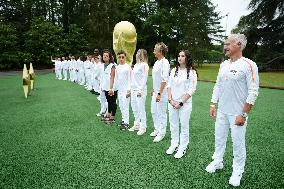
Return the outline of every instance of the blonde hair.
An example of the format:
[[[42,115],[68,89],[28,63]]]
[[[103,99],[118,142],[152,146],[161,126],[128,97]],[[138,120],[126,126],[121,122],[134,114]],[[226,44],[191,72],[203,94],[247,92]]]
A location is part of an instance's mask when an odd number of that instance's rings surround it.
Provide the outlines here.
[[[148,63],[148,58],[147,51],[144,49],[139,49],[136,54],[136,62],[139,63],[143,62]]]
[[[168,51],[168,47],[162,42],[158,42],[155,46],[155,49],[158,50],[165,56]]]

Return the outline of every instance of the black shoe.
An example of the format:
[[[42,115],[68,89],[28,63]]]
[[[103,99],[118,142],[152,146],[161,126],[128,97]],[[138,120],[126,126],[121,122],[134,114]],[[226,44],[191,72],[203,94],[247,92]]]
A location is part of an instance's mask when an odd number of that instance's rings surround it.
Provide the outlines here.
[[[117,125],[120,126],[124,124],[124,121],[122,121]]]
[[[93,93],[96,95],[100,95],[100,93],[96,92]]]
[[[129,126],[130,125],[125,123],[120,126],[120,130],[128,130]]]

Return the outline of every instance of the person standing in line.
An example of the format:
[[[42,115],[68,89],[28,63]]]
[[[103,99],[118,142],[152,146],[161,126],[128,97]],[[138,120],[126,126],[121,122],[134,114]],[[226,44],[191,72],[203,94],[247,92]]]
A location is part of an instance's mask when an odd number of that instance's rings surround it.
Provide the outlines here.
[[[104,118],[103,119],[104,122],[108,124],[115,122],[115,117],[117,106],[116,102],[117,96],[117,90],[115,90],[114,85],[115,72],[116,66],[115,68],[114,62],[112,58],[112,55],[110,51],[106,49],[106,50],[103,51],[103,57],[102,61],[104,64],[104,69],[102,77],[102,89],[104,92],[107,100],[108,106],[108,112]]]
[[[98,75],[97,75],[99,82],[99,92],[100,94],[98,99],[100,102],[100,108],[101,106],[100,112],[96,114],[96,116],[101,117],[105,117],[107,113],[107,109],[108,105],[106,98],[105,93],[102,88],[103,83],[104,67],[104,63],[101,56],[100,55],[98,56],[100,64],[98,66]]]
[[[129,131],[133,131],[138,130],[137,135],[143,135],[146,131],[147,126],[146,117],[146,112],[145,107],[147,92],[147,83],[149,67],[148,64],[148,58],[147,51],[144,49],[139,49],[136,54],[136,63],[134,66],[132,73],[131,98],[131,103],[132,109],[134,116],[134,126],[129,129]]]
[[[170,78],[168,84],[169,118],[171,134],[171,144],[166,153],[171,156],[177,149],[177,153],[173,156],[178,159],[182,157],[185,153],[187,149],[189,142],[189,122],[192,109],[192,96],[196,90],[197,80],[197,73],[195,68],[194,68],[192,59],[190,54],[188,50],[181,50],[178,55],[176,66],[171,71]]]
[[[63,70],[62,68],[63,72],[63,77],[64,79],[62,80],[67,80],[68,76],[68,63],[66,59],[64,58],[66,57],[62,57],[62,66]]]
[[[68,63],[69,78],[70,79],[68,80],[72,82],[73,78],[73,65],[72,58],[70,55],[67,61]]]
[[[166,133],[167,121],[167,113],[168,93],[166,87],[169,77],[170,70],[170,66],[169,62],[165,57],[165,56],[168,51],[168,47],[162,42],[160,42],[155,45],[154,52],[154,54],[157,59],[157,60],[154,65],[152,71],[153,84],[153,88],[151,91],[152,100],[151,103],[151,110],[154,126],[154,130],[150,135],[150,136],[155,137],[153,141],[154,142],[160,142],[164,137]]]
[[[92,65],[91,60],[91,56],[89,55],[86,56],[86,61],[84,63],[85,77],[86,85],[85,83],[85,88],[90,91],[91,89],[91,63]]]
[[[119,107],[121,111],[122,116],[122,120],[120,124],[120,128],[121,130],[125,130],[129,128],[129,115],[130,93],[131,87],[130,89],[131,83],[131,72],[132,72],[131,68],[126,62],[126,53],[122,50],[117,53],[118,61],[119,64],[120,65],[116,66],[115,73],[115,87],[118,91],[118,97]]]
[[[93,92],[91,93],[98,95],[100,94],[100,89],[99,74],[101,62],[100,61],[98,55],[96,55],[93,57],[93,61],[92,76],[92,90]]]
[[[233,186],[239,186],[244,171],[246,156],[245,136],[247,125],[248,115],[253,106],[258,95],[259,83],[258,68],[255,62],[244,57],[243,58],[242,52],[246,45],[247,40],[244,34],[230,34],[228,37],[224,45],[224,49],[225,55],[231,58],[221,63],[218,74],[216,83],[214,87],[210,105],[210,116],[216,118],[215,127],[215,151],[213,155],[213,160],[206,168],[207,173],[213,173],[218,169],[223,169],[223,161],[229,129],[231,130],[231,135],[233,147],[233,169],[232,174],[229,180],[229,184]],[[218,102],[218,108],[216,114],[216,105]]]

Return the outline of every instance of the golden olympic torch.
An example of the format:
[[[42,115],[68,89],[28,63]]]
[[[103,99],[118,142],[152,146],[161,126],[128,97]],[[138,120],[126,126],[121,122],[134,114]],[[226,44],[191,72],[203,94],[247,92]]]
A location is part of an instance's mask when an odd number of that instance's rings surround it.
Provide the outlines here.
[[[127,63],[131,65],[133,61],[133,56],[136,49],[137,39],[137,35],[135,27],[133,24],[127,21],[121,21],[115,25],[113,33],[113,48],[116,55],[117,56],[118,51],[123,50],[126,52],[126,63]]]
[[[31,90],[35,89],[34,88],[35,80],[35,73],[31,62],[30,64],[29,73],[31,85]]]
[[[23,73],[23,78],[22,76],[23,80],[23,87],[25,98],[27,98],[30,88],[30,79],[26,65],[27,64],[24,64]]]

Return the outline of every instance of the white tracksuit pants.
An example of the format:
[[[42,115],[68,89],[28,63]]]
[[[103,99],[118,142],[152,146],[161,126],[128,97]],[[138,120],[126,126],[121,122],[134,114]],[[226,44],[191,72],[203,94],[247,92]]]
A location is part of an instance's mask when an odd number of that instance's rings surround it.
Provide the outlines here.
[[[218,110],[215,125],[215,146],[214,159],[217,161],[223,161],[223,157],[225,152],[227,139],[229,128],[231,128],[231,136],[233,144],[233,170],[236,171],[242,172],[244,171],[246,156],[245,135],[246,132],[247,120],[243,126],[239,126],[235,125],[235,120],[236,116],[232,115],[225,114],[219,111]]]
[[[62,76],[62,69],[59,69],[58,72],[59,76],[58,78],[60,81],[63,77]]]
[[[73,77],[73,81],[78,82],[78,70],[77,72],[74,68],[73,72],[74,70],[73,74],[74,78]]]
[[[151,104],[151,110],[154,126],[154,127],[158,132],[158,136],[163,136],[166,134],[167,120],[167,111],[168,99],[168,95],[166,91],[161,94],[161,98],[160,102],[156,102],[156,98],[157,94],[155,93],[153,93]]]
[[[137,125],[138,125],[142,128],[147,128],[146,117],[145,104],[146,100],[147,90],[142,91],[141,93],[141,97],[137,97],[137,95],[138,91],[134,90],[132,91],[131,92],[131,105],[134,116],[134,126]]]
[[[100,84],[98,79],[96,79],[93,75],[92,77],[92,89],[96,92],[100,92]]]
[[[130,97],[126,98],[126,96],[127,92],[125,91],[118,91],[118,101],[119,106],[122,116],[122,121],[127,124],[129,124],[129,111]]]
[[[67,80],[68,72],[68,70],[67,69],[63,69],[63,72],[64,80]]]
[[[100,94],[100,102],[101,108],[100,113],[103,113],[107,111],[107,106],[108,108],[107,103],[106,97],[104,91],[101,91]]]
[[[82,71],[79,70],[79,83],[81,84],[85,84],[85,80],[84,71],[80,70]]]
[[[73,81],[73,70],[71,69],[69,69],[69,81]]]
[[[56,78],[59,79],[60,77],[59,72],[60,74],[59,69],[55,69]]]
[[[90,90],[91,90],[92,86],[92,81],[91,83],[92,76],[90,70],[88,70],[88,72],[87,70],[85,75],[86,77],[86,81],[87,89]]]
[[[178,150],[186,150],[189,143],[189,122],[192,109],[192,103],[190,102],[187,103],[183,103],[185,104],[179,109],[174,109],[169,103],[169,118],[171,134],[171,146],[179,147],[178,148]],[[179,130],[179,126],[180,124],[180,128]]]

